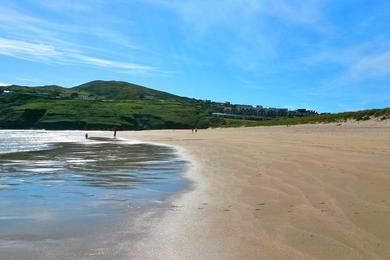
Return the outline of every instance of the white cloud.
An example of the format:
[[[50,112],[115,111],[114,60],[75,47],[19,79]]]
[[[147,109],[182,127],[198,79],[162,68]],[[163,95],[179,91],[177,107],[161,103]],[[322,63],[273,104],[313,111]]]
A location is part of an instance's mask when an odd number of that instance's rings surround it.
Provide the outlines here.
[[[348,77],[353,80],[366,79],[378,79],[390,76],[390,50],[382,52],[373,54],[368,56],[362,57],[353,64],[350,68],[346,75]]]
[[[18,58],[22,58],[31,59],[31,57],[37,57],[48,58],[57,57],[62,55],[62,53],[56,50],[53,46],[45,44],[40,44],[32,43],[21,41],[13,40],[2,38],[0,38],[0,54],[6,55]]]
[[[19,39],[37,39],[52,42],[60,43],[65,41],[70,38],[75,38],[75,36],[89,36],[106,40],[118,45],[131,49],[140,49],[140,47],[135,44],[121,32],[114,31],[101,25],[97,26],[93,24],[89,26],[79,23],[75,24],[69,23],[59,23],[50,21],[34,16],[30,15],[24,11],[11,8],[4,6],[0,6],[0,29],[1,29],[8,34]],[[92,48],[89,46],[84,46],[72,42],[72,45],[76,45],[81,48]]]
[[[42,61],[59,64],[84,64],[113,69],[130,70],[134,72],[149,73],[161,73],[162,71],[157,68],[150,66],[128,62],[105,59],[82,54],[77,50],[68,49],[58,50],[55,46],[47,44],[27,42],[25,41],[15,40],[0,38],[0,54],[31,61]]]
[[[12,86],[11,85],[13,84],[5,83],[0,82],[0,87]]]
[[[139,64],[125,62],[117,61],[110,60],[93,57],[85,55],[73,54],[71,56],[78,59],[80,63],[81,62],[86,64],[90,64],[101,67],[125,69],[132,70],[148,72],[147,71],[153,72],[154,71],[158,71],[158,69],[153,67]]]
[[[0,38],[0,55],[5,55],[20,59],[38,62],[61,64],[84,64],[111,69],[132,70],[132,73],[163,73],[163,70],[151,66],[125,61],[133,56],[129,51],[118,53],[108,49],[103,49],[90,45],[85,45],[78,41],[79,36],[85,36],[90,37],[92,41],[97,39],[111,42],[127,50],[140,51],[140,48],[134,44],[123,34],[100,26],[91,26],[76,24],[61,24],[50,21],[28,14],[28,12],[17,9],[12,6],[2,5],[0,9],[0,32],[3,32]],[[57,2],[51,1],[45,1],[40,3],[48,8],[57,8]],[[116,61],[112,59],[99,58],[94,56],[105,56],[108,54],[120,57],[122,61]],[[81,6],[77,1],[67,3],[69,8]],[[92,56],[86,53],[92,52],[96,54]],[[96,0],[89,0],[89,2],[96,2]],[[87,7],[87,3],[83,3],[83,6]],[[71,41],[67,39],[76,39]]]
[[[315,66],[328,66],[334,68],[338,68],[339,73],[335,75],[332,79],[328,80],[328,86],[330,81],[332,82],[333,88],[343,85],[354,84],[366,80],[373,80],[382,79],[390,76],[390,50],[388,47],[389,42],[382,39],[380,40],[357,44],[351,46],[335,48],[328,48],[304,59],[301,62],[301,68],[307,68],[312,69],[317,67]]]

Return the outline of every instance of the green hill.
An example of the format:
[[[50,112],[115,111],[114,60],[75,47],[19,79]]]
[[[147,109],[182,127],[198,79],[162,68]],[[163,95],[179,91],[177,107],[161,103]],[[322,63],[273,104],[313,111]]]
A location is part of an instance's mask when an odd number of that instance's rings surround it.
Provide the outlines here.
[[[95,81],[71,88],[64,88],[57,86],[26,87],[14,85],[0,88],[0,128],[34,128],[57,129],[137,129],[187,128],[196,127],[202,128],[210,126],[210,122],[207,118],[211,111],[209,105],[197,100],[178,96],[137,85],[124,82],[112,81]]]
[[[253,114],[235,114],[233,118],[226,118],[225,109],[236,109],[243,106],[226,103],[219,103],[188,98],[121,81],[93,81],[73,88],[65,88],[58,86],[46,86],[30,87],[13,85],[0,88],[0,128],[23,129],[33,128],[38,129],[94,129],[98,130],[111,129],[130,129],[134,130],[151,129],[167,129],[221,127],[228,127],[293,124],[342,121],[349,119],[364,120],[371,117],[390,118],[390,109],[372,110],[333,114],[313,114],[309,116],[300,114],[274,115],[269,118],[255,118],[253,111],[247,112]],[[241,120],[245,119],[253,118],[253,120]]]

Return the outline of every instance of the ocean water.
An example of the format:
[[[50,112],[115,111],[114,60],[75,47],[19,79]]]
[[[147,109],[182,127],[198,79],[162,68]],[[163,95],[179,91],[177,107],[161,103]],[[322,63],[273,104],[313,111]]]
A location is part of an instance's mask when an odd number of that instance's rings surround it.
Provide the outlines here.
[[[118,244],[133,240],[142,233],[136,226],[134,222],[141,214],[167,206],[164,202],[168,197],[184,188],[186,184],[181,176],[187,165],[174,148],[118,139],[93,137],[103,135],[98,132],[89,132],[90,139],[84,139],[85,132],[78,131],[0,130],[0,259],[13,259],[103,259],[114,257],[122,257],[126,254],[124,248],[118,248]]]

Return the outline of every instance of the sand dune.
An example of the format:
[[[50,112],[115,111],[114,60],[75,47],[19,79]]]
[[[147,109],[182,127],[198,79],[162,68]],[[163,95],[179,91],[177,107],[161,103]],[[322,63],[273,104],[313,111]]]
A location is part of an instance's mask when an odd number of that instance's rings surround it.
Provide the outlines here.
[[[176,145],[183,148],[195,161],[187,175],[193,182],[193,188],[172,201],[172,208],[161,218],[157,218],[152,224],[146,223],[148,235],[137,244],[131,253],[131,257],[167,259],[354,259],[390,259],[390,125],[386,123],[363,124],[318,125],[200,130],[196,135],[187,130],[146,131],[140,132],[121,132],[119,136]]]

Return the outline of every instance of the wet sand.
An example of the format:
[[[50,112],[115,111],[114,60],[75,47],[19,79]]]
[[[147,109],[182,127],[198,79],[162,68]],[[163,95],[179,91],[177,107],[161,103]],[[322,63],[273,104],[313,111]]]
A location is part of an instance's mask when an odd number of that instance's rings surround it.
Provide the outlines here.
[[[189,130],[173,130],[130,132],[118,132],[119,137],[176,145],[182,148],[195,162],[186,176],[193,181],[193,188],[172,200],[172,208],[161,217],[141,223],[148,234],[131,248],[130,257],[140,259],[348,259],[390,259],[390,125],[388,120],[381,123],[373,122],[325,125],[314,125],[201,130],[195,135]]]
[[[187,167],[185,162],[175,150],[170,147],[144,144],[109,138],[97,138],[83,139],[83,133],[73,132],[18,131],[0,131],[0,141],[9,140],[16,142],[7,153],[3,145],[3,154],[0,150],[0,260],[16,259],[20,260],[45,259],[127,259],[129,246],[121,246],[125,241],[126,245],[136,242],[143,232],[136,223],[137,219],[146,216],[158,215],[168,206],[165,202],[167,198],[186,188],[186,184],[181,176]],[[35,139],[41,140],[42,136],[58,138],[65,135],[64,141],[42,145]],[[95,132],[90,135],[108,135],[107,132]],[[34,150],[36,146],[47,149]],[[11,152],[17,147],[20,152]],[[31,151],[24,151],[26,146]]]

